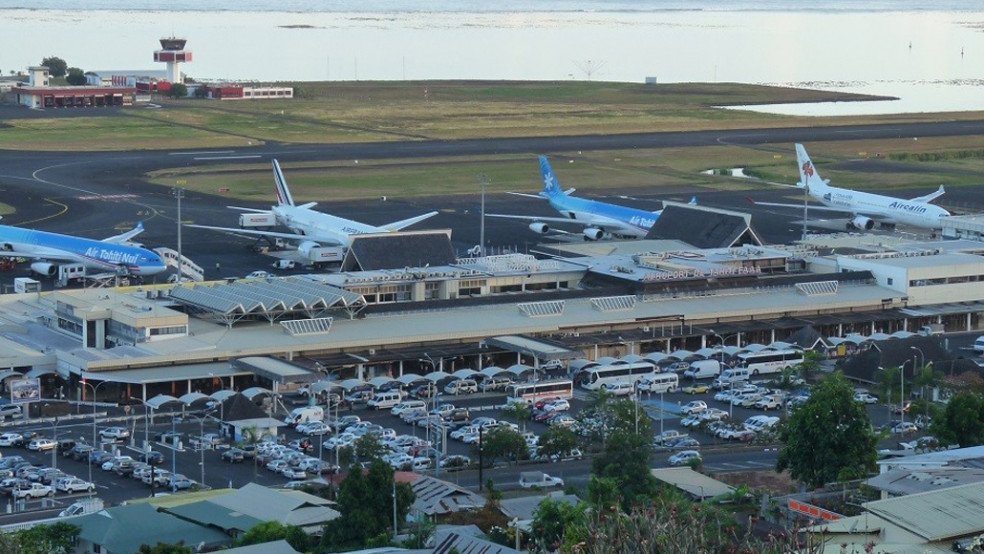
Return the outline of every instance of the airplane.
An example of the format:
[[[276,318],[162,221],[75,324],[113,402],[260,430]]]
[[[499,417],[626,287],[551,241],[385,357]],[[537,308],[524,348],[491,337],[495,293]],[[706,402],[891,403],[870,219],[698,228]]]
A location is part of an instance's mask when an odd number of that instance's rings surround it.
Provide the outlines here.
[[[810,196],[823,204],[823,207],[810,206],[808,209],[843,213],[851,217],[846,227],[863,231],[872,229],[877,221],[883,226],[899,224],[928,229],[941,229],[941,219],[950,216],[949,211],[929,203],[946,192],[942,184],[937,190],[929,194],[908,200],[884,195],[857,191],[829,186],[829,180],[821,178],[802,144],[796,143],[796,148],[800,179],[796,186],[801,189],[805,188]],[[758,205],[803,208],[803,205],[761,202],[752,202]]]
[[[597,240],[612,236],[634,238],[644,238],[660,216],[662,209],[654,212],[571,196],[575,189],[562,190],[546,157],[541,155],[539,161],[545,190],[537,194],[511,193],[516,195],[548,200],[551,207],[566,217],[548,217],[494,214],[486,214],[490,217],[530,220],[529,229],[542,235],[554,232],[562,234],[572,234],[565,231],[552,229],[548,223],[578,224],[584,226],[582,233],[586,240]],[[696,197],[689,202],[696,205]]]
[[[58,275],[58,262],[84,265],[86,269],[143,277],[157,274],[166,270],[166,262],[156,253],[128,241],[145,230],[141,222],[133,229],[119,235],[98,240],[36,230],[0,225],[0,257],[21,257],[37,260],[30,265],[32,272],[49,277]]]
[[[397,231],[436,215],[438,211],[432,211],[415,217],[378,226],[374,226],[316,211],[312,209],[317,203],[311,202],[300,205],[295,204],[278,161],[274,159],[272,163],[277,201],[277,205],[268,210],[232,206],[228,208],[248,213],[240,217],[240,226],[270,226],[278,224],[289,228],[292,232],[280,232],[258,229],[220,227],[200,225],[187,225],[191,227],[271,238],[288,239],[299,243],[298,249],[302,252],[321,245],[349,247],[352,235]]]

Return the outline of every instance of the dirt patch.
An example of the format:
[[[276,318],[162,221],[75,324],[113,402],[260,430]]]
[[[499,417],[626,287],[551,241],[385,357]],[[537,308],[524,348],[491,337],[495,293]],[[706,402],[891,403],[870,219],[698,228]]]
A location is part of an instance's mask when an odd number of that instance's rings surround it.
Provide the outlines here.
[[[751,491],[767,493],[771,496],[780,496],[799,491],[800,483],[791,477],[788,472],[778,473],[774,471],[755,471],[753,472],[737,472],[715,473],[713,477],[732,486],[737,487],[743,484],[748,486]]]

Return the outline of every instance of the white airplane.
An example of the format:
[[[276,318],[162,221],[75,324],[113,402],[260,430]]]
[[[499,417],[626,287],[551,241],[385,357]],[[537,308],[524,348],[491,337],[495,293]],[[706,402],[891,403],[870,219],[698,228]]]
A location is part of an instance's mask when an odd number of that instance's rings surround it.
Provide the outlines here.
[[[851,216],[848,227],[864,231],[872,229],[876,221],[883,225],[887,224],[892,225],[899,224],[928,229],[941,229],[941,219],[951,215],[948,211],[929,202],[943,195],[945,191],[942,185],[932,193],[909,200],[883,195],[828,186],[829,181],[821,178],[802,144],[797,143],[795,147],[799,166],[800,181],[795,185],[801,189],[805,187],[811,197],[822,203],[824,207],[810,206],[808,209],[843,213]],[[753,202],[757,205],[802,208],[803,205],[762,202]]]
[[[565,217],[551,217],[493,214],[486,214],[490,217],[517,219],[530,221],[529,227],[532,231],[544,235],[552,232],[564,234],[572,234],[551,227],[552,223],[583,225],[582,234],[586,240],[596,240],[612,236],[634,238],[644,238],[660,216],[662,210],[649,211],[571,196],[575,189],[562,190],[546,157],[539,155],[539,160],[544,188],[539,194],[510,193],[517,195],[548,200],[551,207]],[[689,202],[696,205],[696,197]]]
[[[128,242],[144,230],[142,222],[128,232],[101,240],[90,239],[67,235],[0,225],[0,257],[21,257],[37,260],[30,265],[33,272],[51,278],[58,273],[58,262],[83,264],[87,269],[139,276],[148,276],[163,272],[167,268],[164,260],[155,252]]]
[[[317,202],[295,205],[278,162],[275,158],[272,163],[276,187],[277,205],[268,210],[229,206],[232,209],[249,212],[240,217],[240,225],[244,227],[282,225],[293,232],[279,232],[259,229],[241,228],[229,228],[199,225],[187,225],[191,227],[222,231],[238,234],[247,234],[265,237],[286,239],[299,242],[298,249],[303,251],[320,245],[349,247],[351,240],[351,236],[359,234],[381,233],[397,231],[438,214],[436,210],[415,217],[378,226],[374,226],[316,211],[312,209]]]

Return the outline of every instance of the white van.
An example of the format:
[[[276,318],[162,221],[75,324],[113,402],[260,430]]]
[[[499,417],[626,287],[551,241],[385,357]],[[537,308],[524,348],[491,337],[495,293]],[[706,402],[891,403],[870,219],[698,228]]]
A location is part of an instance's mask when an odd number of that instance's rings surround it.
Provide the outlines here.
[[[973,347],[973,351],[976,353],[984,353],[984,336],[979,336],[975,341]]]
[[[691,363],[688,369],[684,371],[683,376],[690,379],[705,379],[717,377],[721,372],[721,364],[716,360],[702,360]]]
[[[322,407],[318,406],[297,407],[285,418],[285,422],[289,425],[295,426],[299,424],[314,421],[322,421],[324,418],[324,411]]]
[[[724,389],[729,387],[733,383],[748,380],[750,375],[748,368],[729,368],[722,373],[711,386],[716,389]]]
[[[937,323],[935,324],[930,324],[922,326],[917,332],[920,335],[929,337],[930,336],[942,335],[945,331],[945,325]]]
[[[367,403],[368,408],[379,410],[384,409],[390,409],[396,406],[402,402],[402,396],[399,391],[392,390],[390,391],[376,393]]]
[[[399,416],[408,411],[426,408],[426,403],[421,400],[404,400],[391,408],[391,415]]]

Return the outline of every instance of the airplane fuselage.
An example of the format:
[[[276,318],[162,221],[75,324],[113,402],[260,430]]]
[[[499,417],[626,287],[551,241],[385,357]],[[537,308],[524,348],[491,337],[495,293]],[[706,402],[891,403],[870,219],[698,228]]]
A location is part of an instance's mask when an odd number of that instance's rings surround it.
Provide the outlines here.
[[[827,186],[811,188],[810,195],[827,206],[862,215],[875,215],[889,222],[923,228],[941,228],[941,218],[950,215],[945,209],[929,203],[913,201],[882,195]]]
[[[280,223],[294,232],[308,237],[314,241],[348,247],[351,242],[350,236],[359,234],[384,233],[386,229],[373,226],[305,208],[283,205],[273,207],[272,211]]]
[[[166,265],[162,258],[156,253],[141,247],[110,243],[80,237],[0,225],[0,255],[7,251],[12,256],[84,264],[86,268],[101,271],[115,271],[122,266],[129,274],[139,276],[157,275],[166,269]]]
[[[566,217],[581,224],[601,229],[614,234],[630,237],[641,238],[646,236],[659,217],[657,213],[581,198],[565,195],[556,195],[548,199],[551,207]]]

